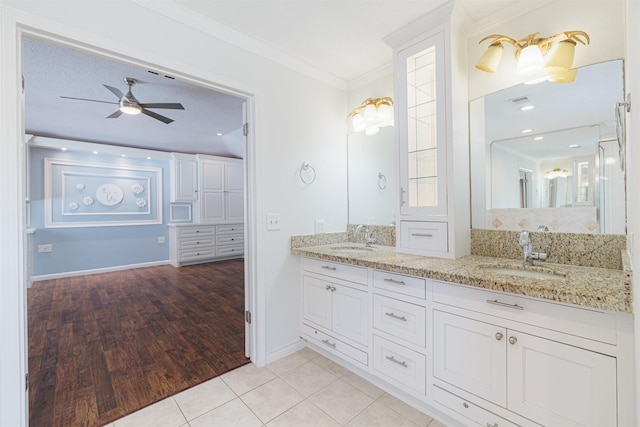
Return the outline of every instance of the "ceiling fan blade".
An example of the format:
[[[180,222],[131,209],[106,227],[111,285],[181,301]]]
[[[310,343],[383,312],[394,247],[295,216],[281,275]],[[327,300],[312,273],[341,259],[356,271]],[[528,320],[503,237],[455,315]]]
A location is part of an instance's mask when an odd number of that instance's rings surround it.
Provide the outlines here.
[[[118,105],[118,102],[114,102],[97,100],[91,99],[81,98],[62,96],[60,96],[61,98],[74,100],[78,100],[103,103]]]
[[[124,94],[118,89],[111,86],[105,85],[103,83],[103,86],[115,95],[119,99],[123,98]]]
[[[115,112],[105,118],[118,118],[119,116],[123,114],[120,110],[116,110]]]
[[[143,108],[150,108],[167,109],[171,109],[184,110],[184,107],[179,103],[146,103],[144,104],[138,104]]]
[[[143,108],[142,108],[141,112],[146,115],[153,118],[163,122],[163,123],[168,124],[169,124],[174,121],[174,120]]]

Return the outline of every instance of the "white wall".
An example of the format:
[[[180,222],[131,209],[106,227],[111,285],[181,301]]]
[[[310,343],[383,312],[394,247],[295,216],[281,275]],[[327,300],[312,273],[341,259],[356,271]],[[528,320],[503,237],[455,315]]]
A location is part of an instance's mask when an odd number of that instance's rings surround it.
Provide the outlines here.
[[[344,231],[347,219],[346,180],[346,158],[344,120],[347,112],[345,91],[284,67],[128,1],[90,2],[3,0],[0,12],[3,20],[2,69],[0,80],[4,100],[0,100],[0,126],[3,138],[0,142],[1,175],[0,184],[6,199],[1,207],[0,256],[3,260],[0,296],[3,328],[0,349],[1,374],[0,393],[0,425],[20,426],[16,413],[19,376],[21,338],[17,326],[21,313],[13,307],[21,303],[21,257],[14,251],[20,241],[22,196],[18,190],[21,152],[16,128],[17,76],[12,70],[15,63],[12,26],[16,21],[98,47],[98,51],[113,51],[144,63],[157,64],[174,75],[218,83],[255,96],[253,119],[255,150],[249,150],[249,167],[254,170],[253,204],[257,226],[255,234],[249,236],[249,244],[254,250],[256,290],[263,303],[253,315],[267,331],[265,341],[257,344],[262,347],[262,364],[298,342],[298,260],[289,251],[289,235],[313,233],[313,219],[324,219],[326,231]],[[297,172],[304,160],[312,164],[318,173],[315,183],[308,186],[301,183]],[[267,212],[281,213],[281,230],[266,232],[265,227]]]

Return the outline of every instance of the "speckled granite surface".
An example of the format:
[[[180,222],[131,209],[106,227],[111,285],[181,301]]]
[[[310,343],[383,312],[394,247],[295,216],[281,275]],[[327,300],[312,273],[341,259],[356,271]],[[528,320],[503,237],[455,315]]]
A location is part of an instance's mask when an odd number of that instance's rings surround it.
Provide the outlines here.
[[[351,242],[338,243],[334,242],[325,245],[292,247],[292,253],[322,259],[415,276],[462,284],[487,289],[607,310],[631,313],[632,309],[630,271],[549,263],[528,269],[535,271],[551,272],[560,275],[557,279],[542,279],[522,277],[485,271],[482,267],[523,268],[520,260],[472,255],[456,259],[435,258],[398,253],[394,247],[380,246],[376,245],[370,250],[355,250],[346,248],[357,246]]]
[[[534,252],[546,252],[548,256],[547,263],[565,264],[612,269],[619,269],[623,268],[622,252],[626,250],[626,235],[536,232],[530,232]],[[506,231],[471,229],[471,255],[477,255],[517,259],[521,259],[523,250],[518,243],[519,231]]]
[[[323,245],[345,242],[347,241],[347,232],[337,232],[335,233],[323,233],[310,235],[294,236],[293,235],[290,239],[291,250],[301,247]]]

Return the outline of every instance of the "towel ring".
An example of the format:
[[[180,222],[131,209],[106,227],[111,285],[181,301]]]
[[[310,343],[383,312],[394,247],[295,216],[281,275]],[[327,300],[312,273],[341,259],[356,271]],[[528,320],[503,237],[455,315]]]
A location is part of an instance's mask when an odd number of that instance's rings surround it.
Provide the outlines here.
[[[308,185],[312,184],[316,179],[316,173],[315,168],[308,163],[307,162],[303,162],[299,172],[299,175],[302,182]],[[305,179],[303,175],[303,171],[306,171],[310,169],[313,173],[313,177],[309,180]]]
[[[379,172],[378,175],[378,180],[377,184],[379,189],[382,190],[384,190],[387,186],[387,179],[385,175],[383,173]]]

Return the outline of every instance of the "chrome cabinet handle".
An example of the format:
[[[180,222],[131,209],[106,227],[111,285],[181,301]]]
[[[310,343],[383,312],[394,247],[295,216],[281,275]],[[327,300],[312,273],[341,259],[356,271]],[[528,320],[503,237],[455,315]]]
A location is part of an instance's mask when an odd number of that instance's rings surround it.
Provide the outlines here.
[[[487,427],[499,427],[498,424],[499,423],[491,424],[487,423],[486,426]]]
[[[503,334],[501,332],[497,332],[495,335],[495,338],[499,341],[503,338]]]
[[[406,317],[402,316],[395,315],[393,312],[389,313],[385,312],[385,315],[392,318],[405,322],[407,321]]]
[[[386,359],[405,368],[409,367],[408,366],[406,362],[397,360],[392,356],[385,356]]]
[[[326,290],[331,290],[331,286],[327,285],[325,287]]]
[[[418,237],[433,237],[433,234],[423,233],[412,233],[411,236]]]
[[[500,306],[505,307],[511,308],[519,310],[524,310],[524,307],[517,304],[512,304],[501,302],[496,299],[497,300],[486,300],[487,303]]]
[[[332,343],[328,341],[330,340],[322,340],[322,342],[326,345],[335,349],[336,347],[336,343]]]
[[[405,285],[407,284],[403,281],[397,280],[390,278],[384,278],[384,281],[387,282],[388,282],[401,285]]]
[[[333,271],[336,271],[336,268],[335,267],[327,266],[322,266],[321,268]]]
[[[514,336],[510,336],[512,337],[509,337],[509,343],[513,345],[514,344],[516,344],[517,340],[518,339]]]
[[[333,293],[334,292],[336,291],[336,287],[332,286],[331,285],[330,289]]]

